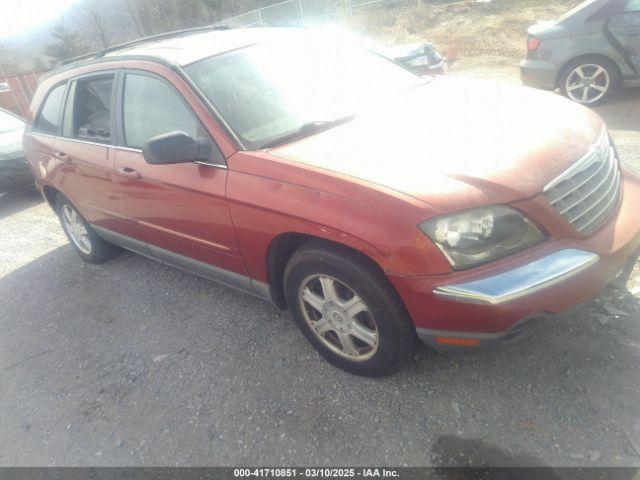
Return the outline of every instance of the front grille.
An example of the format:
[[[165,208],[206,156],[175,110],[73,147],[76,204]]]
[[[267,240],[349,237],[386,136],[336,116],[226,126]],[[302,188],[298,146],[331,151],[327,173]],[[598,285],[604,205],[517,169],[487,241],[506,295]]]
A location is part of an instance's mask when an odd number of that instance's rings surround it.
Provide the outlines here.
[[[606,130],[599,141],[591,147],[589,153],[582,158],[568,170],[548,185],[544,191],[544,195],[557,212],[565,218],[580,234],[587,235],[592,233],[606,221],[616,208],[620,197],[621,187],[619,163],[614,149]]]

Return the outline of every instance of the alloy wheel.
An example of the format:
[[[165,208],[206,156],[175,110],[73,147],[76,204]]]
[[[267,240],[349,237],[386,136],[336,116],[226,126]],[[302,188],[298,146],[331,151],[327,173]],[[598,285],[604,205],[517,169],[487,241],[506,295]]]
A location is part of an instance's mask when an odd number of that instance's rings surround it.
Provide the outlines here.
[[[374,356],[378,349],[379,341],[379,335],[375,320],[369,308],[362,298],[351,288],[343,282],[326,275],[313,275],[308,277],[301,283],[298,294],[301,309],[306,322],[314,334],[324,345],[337,354],[352,361],[365,361]]]
[[[596,102],[603,98],[609,90],[611,85],[611,78],[609,72],[602,66],[595,64],[585,64],[577,67],[571,72],[567,78],[565,87],[568,97],[581,104],[591,104]]]
[[[76,247],[83,253],[87,255],[91,255],[92,248],[91,241],[87,230],[77,211],[67,204],[64,204],[61,209],[61,217],[69,236]]]

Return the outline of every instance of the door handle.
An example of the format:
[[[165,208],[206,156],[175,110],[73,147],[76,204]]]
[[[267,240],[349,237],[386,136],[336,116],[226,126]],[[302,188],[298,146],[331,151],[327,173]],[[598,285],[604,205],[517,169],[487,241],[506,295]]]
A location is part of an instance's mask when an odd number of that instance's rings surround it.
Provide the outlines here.
[[[117,172],[122,175],[129,177],[136,178],[141,178],[142,176],[139,171],[136,170],[129,167],[122,167],[117,169]]]
[[[58,151],[54,153],[54,156],[60,160],[65,162],[69,161],[69,157],[66,153]]]

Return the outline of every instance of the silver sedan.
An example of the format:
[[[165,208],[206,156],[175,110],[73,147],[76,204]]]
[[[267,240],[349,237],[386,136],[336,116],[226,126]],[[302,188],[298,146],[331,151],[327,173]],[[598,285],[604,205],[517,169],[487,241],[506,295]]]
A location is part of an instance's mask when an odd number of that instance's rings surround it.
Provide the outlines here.
[[[592,105],[602,102],[615,90],[622,87],[640,86],[640,0],[587,0],[557,20],[539,23],[529,28],[527,57],[520,63],[522,80],[526,85],[547,89],[558,89],[569,98],[581,104]]]

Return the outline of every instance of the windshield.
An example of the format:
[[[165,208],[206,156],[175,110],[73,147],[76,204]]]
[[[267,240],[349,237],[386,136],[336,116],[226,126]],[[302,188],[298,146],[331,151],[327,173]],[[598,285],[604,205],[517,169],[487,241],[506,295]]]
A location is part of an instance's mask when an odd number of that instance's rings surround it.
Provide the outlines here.
[[[3,111],[0,111],[0,133],[2,133],[18,129],[24,127],[24,122],[18,118],[13,115]]]
[[[422,79],[389,60],[358,46],[309,36],[297,38],[293,34],[288,43],[278,42],[254,45],[232,52],[204,59],[186,67],[185,71],[213,105],[234,132],[248,148],[256,148],[300,129],[310,123],[332,121],[350,116],[384,99],[421,83]]]

